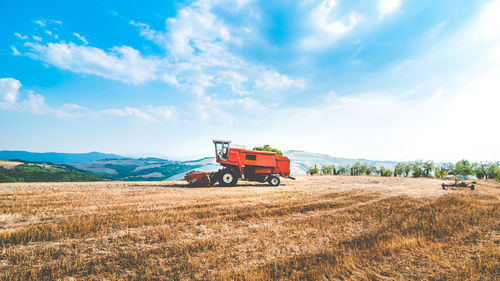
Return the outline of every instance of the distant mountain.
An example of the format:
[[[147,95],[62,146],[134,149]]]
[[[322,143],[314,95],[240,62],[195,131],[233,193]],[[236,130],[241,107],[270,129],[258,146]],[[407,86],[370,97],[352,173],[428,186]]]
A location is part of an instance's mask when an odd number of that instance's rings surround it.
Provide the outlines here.
[[[349,165],[350,166],[357,162],[366,163],[371,166],[375,166],[379,169],[382,165],[383,167],[393,169],[397,165],[398,161],[386,161],[370,160],[359,158],[360,159],[347,158],[333,157],[325,154],[313,153],[297,150],[289,150],[284,152],[284,155],[291,159],[291,164],[292,174],[299,175],[304,175],[308,172],[308,167],[316,165],[320,166],[323,165],[335,165],[336,167]]]
[[[0,159],[5,160],[14,160],[12,159],[20,160],[38,162],[66,163],[78,163],[83,162],[96,161],[106,159],[124,159],[125,157],[119,155],[113,154],[107,154],[98,152],[82,153],[61,153],[51,152],[43,153],[23,151],[0,151]]]
[[[298,150],[289,150],[284,152],[284,155],[288,157],[292,163],[297,164],[302,170],[307,171],[308,167],[315,165],[331,165],[340,166],[351,165],[357,162],[363,163],[367,163],[369,165],[379,167],[383,166],[386,168],[393,168],[399,163],[396,161],[385,161],[371,160],[360,158],[349,158],[335,157],[325,154],[318,153],[314,153]]]
[[[102,175],[108,178],[117,180],[140,181],[158,181],[168,179],[175,175],[183,175],[178,178],[175,178],[175,180],[183,178],[185,173],[191,170],[199,168],[203,169],[202,166],[206,166],[208,163],[203,159],[195,161],[188,161],[184,162],[174,161],[157,158],[144,158],[134,159],[129,158],[125,159],[107,159],[103,160],[68,164],[78,169]]]

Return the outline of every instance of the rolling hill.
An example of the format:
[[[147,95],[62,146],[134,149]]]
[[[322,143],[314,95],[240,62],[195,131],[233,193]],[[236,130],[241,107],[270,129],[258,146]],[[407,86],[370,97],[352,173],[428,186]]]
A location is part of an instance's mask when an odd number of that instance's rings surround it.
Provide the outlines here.
[[[79,170],[66,164],[58,164],[52,165],[26,162],[0,161],[0,182],[76,182],[101,181],[105,179],[98,175],[84,171]]]
[[[139,181],[152,181],[165,180],[177,174],[183,175],[188,171],[205,166],[204,162],[199,163],[196,161],[188,161],[184,162],[167,160],[158,158],[141,158],[137,159],[127,158],[125,159],[109,159],[96,161],[75,163],[69,163],[69,165],[81,170],[87,171],[106,176],[106,177],[117,180]]]

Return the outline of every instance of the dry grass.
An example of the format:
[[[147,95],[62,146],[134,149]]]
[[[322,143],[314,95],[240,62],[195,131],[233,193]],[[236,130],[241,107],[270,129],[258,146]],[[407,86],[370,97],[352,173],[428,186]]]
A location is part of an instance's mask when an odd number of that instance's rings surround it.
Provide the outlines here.
[[[264,185],[243,185],[233,188],[183,188],[177,183],[76,183],[0,184],[0,264],[0,278],[5,280],[62,279],[69,277],[85,280],[119,279],[184,280],[266,280],[273,279],[296,280],[329,280],[333,279],[384,280],[430,279],[435,280],[498,280],[500,273],[500,188],[497,182],[481,181],[474,190],[442,190],[438,180],[367,177],[304,177],[294,182],[286,180],[278,189]]]
[[[2,167],[8,169],[12,169],[19,165],[23,164],[22,162],[10,161],[6,161],[0,160],[0,167]]]

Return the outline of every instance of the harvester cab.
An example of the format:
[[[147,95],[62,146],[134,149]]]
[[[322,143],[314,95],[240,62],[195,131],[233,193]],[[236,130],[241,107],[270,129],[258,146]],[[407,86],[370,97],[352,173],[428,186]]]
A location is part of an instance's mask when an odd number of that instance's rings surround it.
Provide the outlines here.
[[[213,142],[215,146],[216,157],[220,160],[227,160],[228,158],[229,149],[231,141],[219,140],[213,140]]]

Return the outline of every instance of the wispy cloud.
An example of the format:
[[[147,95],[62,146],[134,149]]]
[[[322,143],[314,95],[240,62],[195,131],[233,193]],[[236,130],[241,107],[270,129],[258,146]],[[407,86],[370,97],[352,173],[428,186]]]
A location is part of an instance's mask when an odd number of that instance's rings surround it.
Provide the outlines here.
[[[45,19],[42,19],[38,20],[33,20],[33,22],[41,27],[45,27],[46,25],[46,21]]]
[[[391,14],[397,11],[400,7],[402,3],[402,0],[379,0],[378,5],[379,18],[383,18],[390,14]]]
[[[334,13],[335,9],[338,4],[337,0],[324,0],[315,6],[309,14],[306,22],[309,26],[308,29],[310,30],[309,35],[303,38],[300,44],[301,47],[307,49],[311,49],[327,47],[337,41],[338,39],[352,31],[358,23],[358,15],[353,12],[349,14],[347,18],[337,18]]]
[[[296,87],[301,89],[305,89],[305,82],[302,80],[295,80],[291,79],[285,75],[283,75],[275,71],[264,71],[256,81],[254,85],[258,88],[262,88],[271,90],[276,89],[284,89],[292,87]]]
[[[12,55],[17,56],[21,55],[21,53],[19,52],[15,46],[12,46],[10,47],[12,51]]]
[[[24,40],[28,39],[28,36],[24,35],[20,35],[22,34],[15,32],[17,33],[14,33],[15,36],[22,40]]]
[[[127,83],[138,84],[157,79],[157,72],[160,64],[160,60],[155,58],[145,58],[140,54],[138,50],[125,46],[112,48],[107,52],[101,49],[87,46],[80,46],[73,43],[48,43],[45,45],[29,42],[24,44],[31,52],[32,57],[60,68],[72,71],[72,72],[97,75],[108,79],[119,80]]]
[[[128,107],[121,109],[106,109],[101,112],[105,114],[118,116],[125,117],[135,117],[147,122],[162,122],[174,120],[176,117],[176,112],[175,107],[171,106],[155,106],[149,105],[142,109],[140,109],[133,107]]]
[[[73,32],[73,35],[79,39],[85,44],[83,45],[87,45],[89,44],[85,37],[80,35],[79,33]]]

